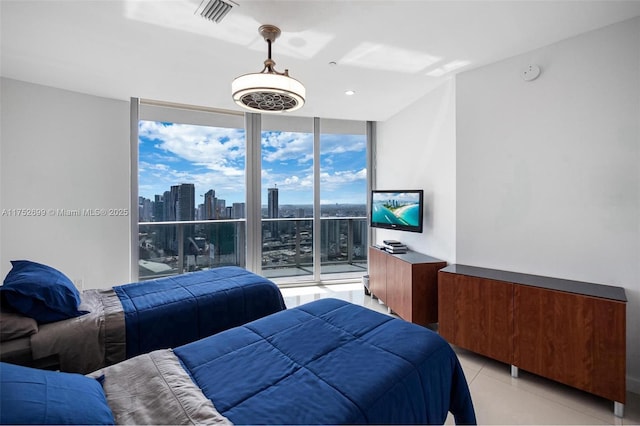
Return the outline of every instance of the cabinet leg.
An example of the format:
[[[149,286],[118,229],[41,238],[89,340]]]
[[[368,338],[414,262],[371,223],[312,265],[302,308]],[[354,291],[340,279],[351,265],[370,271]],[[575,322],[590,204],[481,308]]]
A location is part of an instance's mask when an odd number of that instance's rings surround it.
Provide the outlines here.
[[[621,402],[614,401],[614,414],[615,416],[620,418],[624,417],[624,404],[620,403]]]
[[[518,378],[519,374],[519,368],[517,366],[511,365],[511,377],[516,378]]]

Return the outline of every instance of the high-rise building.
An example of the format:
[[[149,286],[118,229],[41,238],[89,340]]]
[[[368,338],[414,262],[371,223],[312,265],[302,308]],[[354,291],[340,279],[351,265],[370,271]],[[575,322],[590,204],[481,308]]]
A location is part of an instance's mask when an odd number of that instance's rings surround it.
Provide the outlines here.
[[[236,219],[246,218],[245,217],[245,203],[233,203],[232,208],[232,213],[231,218]]]
[[[273,188],[268,188],[268,205],[267,212],[268,218],[278,218],[279,216],[278,192],[278,188],[274,186]],[[270,223],[269,228],[271,232],[271,238],[278,238],[279,234],[278,229],[278,222],[274,221]]]
[[[172,252],[174,253],[177,251],[176,240],[176,228],[172,226],[168,227],[166,226],[159,227],[159,239],[161,248],[168,254]],[[177,188],[171,187],[171,191],[164,191],[162,198],[163,202],[162,209],[163,213],[162,216],[162,221],[175,221],[175,202],[174,200],[177,194]]]
[[[165,191],[164,198],[165,220],[170,221],[176,221],[176,207],[177,199],[178,195],[179,185],[174,185],[170,187],[170,191]]]
[[[176,220],[181,221],[193,221],[195,218],[195,188],[194,184],[190,184],[181,184],[178,186],[176,204]],[[173,191],[174,186],[172,186]]]
[[[268,188],[268,209],[267,213],[269,218],[278,218],[279,216],[278,192],[278,187]]]
[[[148,222],[152,220],[152,201],[139,195],[138,206],[139,221],[144,222]]]
[[[172,185],[169,191],[165,191],[163,196],[164,202],[165,221],[173,221],[177,220],[176,209],[179,189],[179,185]],[[173,226],[166,229],[164,248],[171,253],[178,254],[177,230]]]
[[[195,221],[195,185],[187,183],[188,184],[180,184],[177,188],[176,211],[176,221]],[[185,254],[194,254],[198,249],[191,244],[195,235],[195,225],[183,225],[183,246]]]
[[[215,212],[216,201],[215,192],[212,188],[204,194],[204,219],[206,220],[217,219]]]
[[[227,218],[226,213],[226,200],[222,199],[216,199],[215,207],[216,217],[218,219],[222,219]]]
[[[164,202],[163,199],[162,195],[155,195],[155,197],[153,205],[153,221],[159,222],[165,220]]]

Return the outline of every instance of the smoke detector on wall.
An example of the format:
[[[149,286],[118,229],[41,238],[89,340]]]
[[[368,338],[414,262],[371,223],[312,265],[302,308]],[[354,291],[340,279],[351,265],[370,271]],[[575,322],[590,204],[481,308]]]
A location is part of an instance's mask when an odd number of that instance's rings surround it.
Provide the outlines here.
[[[540,75],[541,71],[540,67],[536,65],[530,65],[522,72],[522,76],[523,80],[528,81],[532,81],[536,79]]]

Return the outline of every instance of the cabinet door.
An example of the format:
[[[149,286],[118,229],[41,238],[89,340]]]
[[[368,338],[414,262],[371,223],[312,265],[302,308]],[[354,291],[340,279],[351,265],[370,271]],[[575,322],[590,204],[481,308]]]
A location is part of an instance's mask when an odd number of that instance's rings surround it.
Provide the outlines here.
[[[590,392],[608,399],[625,403],[625,364],[626,352],[625,313],[626,307],[623,302],[540,288],[519,285],[515,285],[514,352],[514,365],[526,370]]]
[[[387,296],[386,287],[386,273],[387,268],[386,264],[388,255],[381,250],[370,247],[369,250],[369,286],[372,294],[383,301],[385,301]]]
[[[387,296],[388,300],[383,299],[389,308],[401,318],[409,322],[413,322],[412,297],[412,287],[413,283],[412,274],[413,265],[403,261],[393,256],[388,256],[387,267]]]
[[[413,265],[412,283],[413,291],[412,295],[413,322],[418,324],[425,325],[432,323],[437,323],[439,320],[438,309],[438,271],[448,265],[443,261],[441,262],[436,262],[417,264]]]
[[[453,344],[506,363],[512,363],[513,353],[513,284],[505,282],[445,272],[439,272],[438,279],[438,297],[439,333],[448,341]]]

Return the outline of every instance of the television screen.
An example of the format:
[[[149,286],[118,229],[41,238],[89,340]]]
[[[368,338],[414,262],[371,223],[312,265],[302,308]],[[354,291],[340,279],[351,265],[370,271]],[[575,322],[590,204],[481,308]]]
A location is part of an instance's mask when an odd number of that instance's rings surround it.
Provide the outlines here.
[[[423,190],[389,190],[385,191],[379,190],[373,190],[371,196],[371,226],[374,227],[407,231],[414,232],[422,232],[423,214]]]

